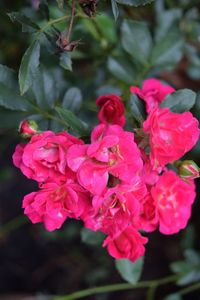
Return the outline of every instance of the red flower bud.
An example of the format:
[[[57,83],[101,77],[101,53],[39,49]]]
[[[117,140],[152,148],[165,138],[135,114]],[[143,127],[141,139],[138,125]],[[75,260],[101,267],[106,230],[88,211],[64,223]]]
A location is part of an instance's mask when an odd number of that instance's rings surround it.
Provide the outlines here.
[[[38,127],[37,123],[33,120],[24,120],[20,123],[19,127],[19,131],[20,135],[24,138],[29,138],[34,135],[38,133]]]
[[[179,162],[178,165],[178,170],[179,174],[182,178],[189,179],[194,179],[199,177],[200,176],[199,171],[200,170],[198,166],[194,161],[190,160],[184,160],[186,161]]]
[[[125,123],[124,108],[124,106],[119,96],[113,94],[109,94],[107,95],[101,96],[96,100],[96,104],[100,107],[100,110],[98,114],[99,121],[104,124],[115,124],[119,125],[123,127]]]

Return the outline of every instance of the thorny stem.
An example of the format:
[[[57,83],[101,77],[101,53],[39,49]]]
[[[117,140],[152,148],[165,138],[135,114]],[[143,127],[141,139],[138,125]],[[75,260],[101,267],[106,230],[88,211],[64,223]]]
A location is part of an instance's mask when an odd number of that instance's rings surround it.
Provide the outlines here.
[[[54,295],[53,300],[70,300],[79,299],[96,294],[111,292],[127,290],[132,289],[147,288],[151,288],[154,286],[156,287],[162,285],[168,284],[168,283],[176,281],[179,277],[179,275],[172,275],[161,279],[146,281],[141,281],[134,285],[134,284],[125,283],[121,284],[115,284],[102,286],[98,287],[90,288],[72,293],[68,295],[62,296],[55,296]]]
[[[70,37],[73,25],[75,14],[76,9],[75,8],[76,4],[76,0],[72,0],[72,6],[71,17],[68,29],[66,34],[66,38],[68,42],[70,39]]]

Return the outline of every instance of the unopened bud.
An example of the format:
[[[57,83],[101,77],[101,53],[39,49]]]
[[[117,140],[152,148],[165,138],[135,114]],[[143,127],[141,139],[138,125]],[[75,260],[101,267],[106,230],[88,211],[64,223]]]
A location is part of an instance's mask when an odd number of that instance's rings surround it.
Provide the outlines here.
[[[33,120],[24,120],[20,123],[19,127],[19,131],[20,135],[24,138],[29,138],[34,135],[38,133],[38,127],[37,123]]]
[[[200,171],[199,167],[198,166],[194,161],[190,160],[186,160],[182,162],[179,162],[177,166],[179,174],[182,178],[187,179],[194,179],[199,177],[200,175],[199,171]]]

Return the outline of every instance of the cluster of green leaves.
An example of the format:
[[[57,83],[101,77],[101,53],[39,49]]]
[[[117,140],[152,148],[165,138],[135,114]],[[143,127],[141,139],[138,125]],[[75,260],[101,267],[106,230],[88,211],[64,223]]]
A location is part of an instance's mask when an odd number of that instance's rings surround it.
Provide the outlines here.
[[[86,92],[88,85],[92,92],[98,94],[95,88],[101,86],[101,93],[117,91],[117,93],[127,91],[130,84],[140,84],[145,77],[152,76],[158,76],[164,70],[170,70],[174,68],[183,56],[184,53],[192,53],[198,50],[192,45],[186,44],[187,37],[186,28],[195,17],[190,8],[186,13],[180,8],[167,9],[162,5],[155,3],[153,16],[156,23],[154,29],[151,23],[120,18],[116,24],[110,15],[101,14],[91,19],[79,13],[77,22],[74,28],[74,38],[78,37],[82,33],[85,39],[83,44],[72,54],[76,72],[79,63],[88,65],[90,59],[94,60],[98,71],[91,67],[90,75],[84,87],[77,76],[73,77],[76,86],[81,85]],[[62,1],[58,1],[59,8],[55,9],[57,18],[50,18],[52,9],[42,1],[43,7],[41,7],[46,13],[46,23],[37,22],[21,12],[13,12],[8,14],[11,20],[19,22],[22,26],[22,32],[32,34],[31,44],[26,51],[22,58],[18,76],[19,89],[13,86],[6,85],[4,78],[8,72],[7,67],[1,66],[1,79],[2,85],[1,99],[2,115],[8,116],[11,109],[12,122],[5,122],[3,126],[15,127],[20,119],[30,116],[43,123],[42,128],[50,128],[55,130],[60,128],[59,123],[67,128],[71,127],[77,135],[85,135],[87,131],[87,126],[68,110],[73,111],[77,114],[81,107],[80,89],[77,93],[65,93],[72,83],[66,81],[73,76],[67,75],[55,65],[59,62],[57,57],[51,59],[55,62],[51,67],[43,67],[42,58],[45,63],[45,58],[41,57],[42,51],[50,50],[51,54],[45,54],[52,57],[52,50],[55,55],[57,47],[56,40],[58,32],[63,29],[68,18],[64,13]],[[175,107],[171,110],[179,112],[191,109],[195,103],[195,97],[190,90],[183,90],[172,96],[171,102],[176,96]],[[144,108],[136,97],[132,96],[129,102],[131,114],[138,121],[143,121],[145,117]],[[72,70],[71,54],[67,52],[59,53],[61,66],[68,70]],[[122,4],[126,4],[134,6],[145,5],[148,1],[116,1]],[[98,82],[92,81],[95,71],[97,74]],[[170,105],[170,98],[162,104],[163,106]],[[120,31],[120,40],[117,36],[117,26]],[[109,71],[115,78],[109,79]],[[91,44],[91,48],[86,47],[87,42]],[[197,32],[197,26],[193,26]],[[199,108],[197,103],[195,110]],[[94,110],[94,99],[92,107]],[[61,82],[58,82],[58,75]],[[186,100],[190,97],[190,102]],[[69,100],[65,97],[69,96]]]
[[[183,49],[184,41],[179,29],[177,26],[177,19],[180,18],[180,14],[176,11],[171,12],[167,11],[162,13],[162,18],[157,20],[157,26],[154,31],[154,36],[152,36],[150,29],[147,23],[129,20],[124,20],[121,27],[121,43],[122,49],[117,50],[114,57],[111,57],[108,61],[108,67],[111,73],[119,79],[124,81],[125,83],[130,84],[134,81],[139,84],[144,77],[149,75],[154,76],[158,75],[160,71],[173,69],[180,60],[183,54]],[[121,56],[124,58],[120,61]],[[174,13],[174,19],[172,17]]]
[[[171,269],[173,273],[177,274],[177,278],[176,284],[180,287],[178,291],[165,297],[165,300],[182,300],[184,295],[195,290],[196,287],[200,289],[199,279],[200,281],[200,254],[195,251],[192,249],[186,249],[184,252],[184,260],[180,261],[173,262],[171,265]],[[189,286],[184,288],[183,289],[184,286]]]
[[[56,78],[61,75],[57,69],[50,69],[48,70],[41,67],[36,69],[33,73],[29,70],[35,68],[35,61],[34,59],[23,64],[22,76],[19,75],[19,81],[21,81],[24,75],[26,78],[26,82],[31,85],[28,92],[24,95],[20,95],[16,80],[16,75],[14,71],[0,64],[0,104],[1,108],[0,113],[3,128],[9,128],[16,127],[20,121],[26,118],[34,119],[39,123],[41,128],[54,128],[54,130],[58,130],[62,128],[72,129],[77,135],[84,135],[87,131],[87,126],[75,114],[80,108],[82,101],[82,95],[80,89],[76,87],[62,86],[64,80],[61,76],[59,82],[57,82]],[[29,76],[25,76],[27,73],[26,65],[28,64],[29,72],[28,72]]]

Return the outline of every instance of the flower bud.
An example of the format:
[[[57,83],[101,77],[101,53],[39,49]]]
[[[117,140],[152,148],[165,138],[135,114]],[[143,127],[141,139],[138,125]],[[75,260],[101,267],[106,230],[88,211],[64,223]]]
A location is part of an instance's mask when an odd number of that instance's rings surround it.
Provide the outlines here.
[[[198,166],[194,161],[190,160],[186,160],[184,161],[179,163],[178,166],[178,170],[179,174],[182,178],[189,179],[194,179],[199,177],[200,176],[199,171],[200,170]]]
[[[19,127],[19,131],[20,135],[24,138],[29,138],[34,135],[38,133],[38,127],[37,123],[33,120],[24,120],[20,123]]]

